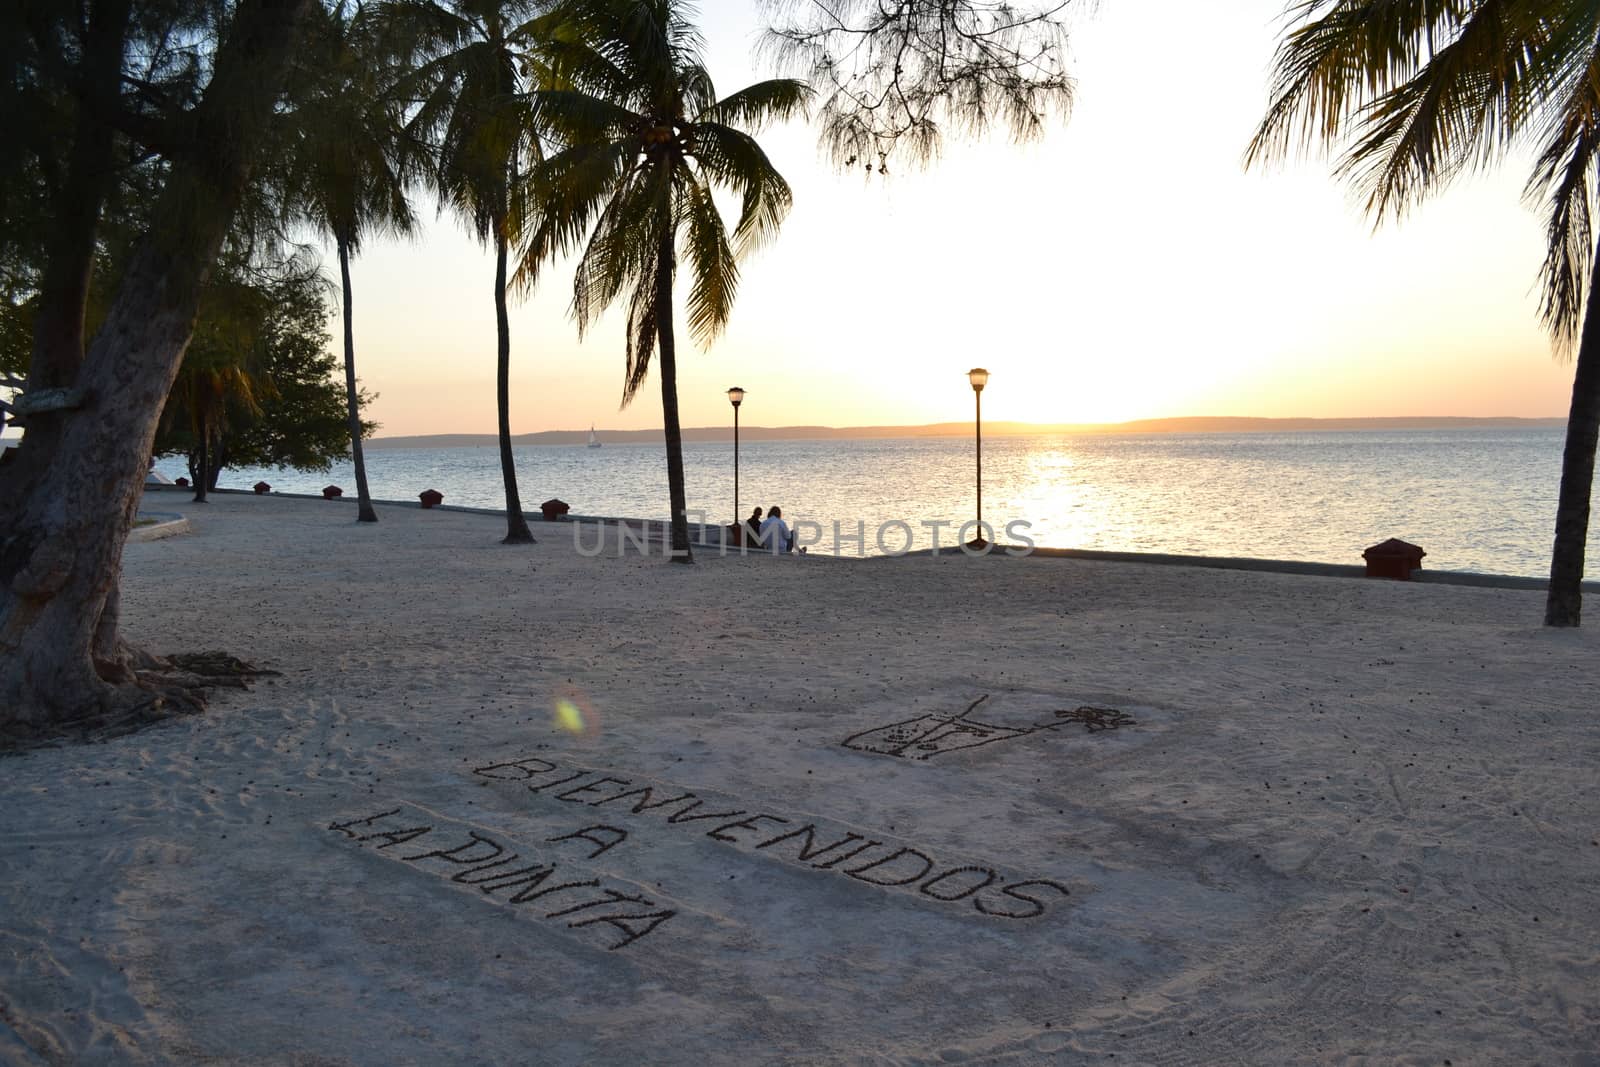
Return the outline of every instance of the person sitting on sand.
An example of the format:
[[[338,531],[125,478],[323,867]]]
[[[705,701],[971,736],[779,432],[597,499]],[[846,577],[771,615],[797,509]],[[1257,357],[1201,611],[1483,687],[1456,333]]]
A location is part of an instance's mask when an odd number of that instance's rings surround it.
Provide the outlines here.
[[[775,553],[787,553],[793,550],[793,536],[782,518],[781,507],[774,506],[768,510],[768,518],[761,524],[757,540],[759,545],[769,549]]]
[[[746,536],[748,544],[756,544],[759,540],[762,522],[763,509],[758,506],[753,511],[751,516],[744,522],[748,532]]]

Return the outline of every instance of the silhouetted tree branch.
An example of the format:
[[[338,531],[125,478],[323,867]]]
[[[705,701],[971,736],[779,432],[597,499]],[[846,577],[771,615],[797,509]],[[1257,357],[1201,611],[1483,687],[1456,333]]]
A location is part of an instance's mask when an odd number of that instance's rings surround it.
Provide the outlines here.
[[[1019,142],[1038,136],[1051,115],[1065,116],[1072,101],[1073,84],[1065,69],[1066,1],[1020,6],[986,0],[764,0],[774,21],[763,37],[758,51],[781,68],[809,80],[822,98],[820,140],[837,166],[885,173],[890,157],[922,164],[937,156],[946,132],[978,137],[998,125]]]

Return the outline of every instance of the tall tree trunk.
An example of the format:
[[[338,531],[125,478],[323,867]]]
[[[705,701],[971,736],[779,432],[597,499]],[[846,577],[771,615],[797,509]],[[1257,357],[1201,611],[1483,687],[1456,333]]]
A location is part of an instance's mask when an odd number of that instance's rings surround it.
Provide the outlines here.
[[[658,249],[656,311],[659,358],[658,374],[661,383],[671,514],[670,525],[671,557],[675,563],[693,563],[689,541],[686,514],[686,491],[682,452],[682,441],[676,389],[672,291],[675,260],[670,228]]]
[[[535,540],[522,511],[510,438],[509,407],[509,380],[510,346],[509,325],[506,301],[507,247],[503,216],[494,219],[496,259],[495,300],[497,327],[497,392],[499,448],[506,498],[507,534],[502,544],[533,544]]]
[[[198,421],[197,468],[193,473],[193,485],[195,492],[192,502],[203,503],[207,502],[206,493],[211,478],[210,451],[211,428],[209,419],[202,413]]]
[[[25,729],[119,713],[153,699],[152,693],[106,681],[94,661],[94,649],[116,642],[101,624],[114,595],[125,537],[136,510],[161,411],[192,333],[200,289],[228,229],[286,74],[292,39],[312,0],[244,0],[218,52],[210,83],[190,119],[189,150],[174,159],[148,232],[130,262],[108,316],[90,345],[74,382],[84,396],[82,407],[66,414],[43,475],[0,519],[0,726]]]
[[[106,120],[106,112],[120,105],[121,69],[130,19],[131,0],[99,0],[90,9],[79,84],[70,87],[77,98],[76,122],[66,167],[50,197],[52,220],[46,231],[45,261],[34,320],[33,345],[27,379],[31,390],[71,386],[84,358],[86,309],[91,283],[100,215],[115,177],[115,131]],[[0,497],[18,499],[42,478],[59,439],[65,413],[47,412],[28,417],[21,448],[0,480]],[[49,153],[52,146],[41,146],[41,152]]]
[[[208,456],[208,465],[207,488],[208,492],[216,492],[220,471],[228,466],[230,455],[225,436],[220,433],[212,439]]]
[[[1595,311],[1600,284],[1600,256],[1595,257],[1577,356],[1564,450],[1545,621],[1547,626],[1578,627],[1581,620],[1581,592],[1597,443],[1600,439],[1600,315]]]
[[[352,452],[358,496],[358,521],[376,523],[378,519],[371,501],[365,467],[357,385],[354,363],[352,291],[349,267],[349,241],[341,236],[337,241],[343,294],[344,367],[345,371],[347,409]]]

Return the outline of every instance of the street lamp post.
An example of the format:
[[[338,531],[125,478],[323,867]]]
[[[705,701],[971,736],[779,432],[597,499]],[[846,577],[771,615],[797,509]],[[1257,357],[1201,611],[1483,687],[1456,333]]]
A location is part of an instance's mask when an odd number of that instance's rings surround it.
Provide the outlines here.
[[[967,373],[975,395],[976,485],[976,513],[977,529],[974,539],[970,544],[974,547],[983,547],[986,543],[983,537],[982,529],[982,456],[981,433],[981,394],[988,380],[989,372],[982,368],[973,368]]]
[[[737,526],[740,522],[739,493],[739,411],[745,392],[743,388],[735,386],[727,390],[727,395],[733,407],[734,413],[734,510],[733,523]]]

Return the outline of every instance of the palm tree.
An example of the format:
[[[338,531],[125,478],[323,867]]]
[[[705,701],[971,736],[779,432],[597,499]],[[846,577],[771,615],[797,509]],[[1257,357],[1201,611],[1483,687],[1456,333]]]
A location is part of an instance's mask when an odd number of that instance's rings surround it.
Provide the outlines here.
[[[319,11],[319,26],[307,39],[312,42],[311,61],[300,64],[304,79],[294,109],[286,203],[335,241],[341,274],[346,407],[358,495],[358,522],[377,522],[369,491],[362,444],[363,432],[355,367],[350,261],[366,236],[383,233],[410,234],[416,223],[407,196],[409,156],[405,139],[403,107],[389,76],[396,68],[378,61],[372,15],[358,11],[351,15],[342,1],[330,11]]]
[[[676,388],[673,287],[680,242],[693,274],[687,304],[690,332],[702,346],[712,341],[727,323],[738,281],[737,259],[773,236],[791,204],[790,188],[749,133],[737,129],[804,112],[811,91],[802,81],[779,79],[758,83],[719,101],[698,55],[700,42],[679,0],[576,0],[556,6],[534,100],[539,124],[558,149],[533,170],[526,197],[527,220],[517,283],[530,286],[547,257],[583,246],[574,284],[573,310],[581,331],[626,290],[628,309],[623,406],[633,399],[658,348],[669,484],[672,557],[691,563]],[[741,212],[731,240],[712,194],[718,184],[741,197]]]
[[[161,429],[169,430],[182,421],[190,437],[190,472],[195,486],[194,502],[207,502],[207,493],[216,480],[215,449],[227,428],[230,408],[252,417],[260,415],[260,399],[276,396],[275,386],[262,369],[262,357],[271,310],[269,292],[250,283],[236,251],[225,251],[203,292],[193,331],[161,415]]]
[[[255,375],[245,364],[233,361],[215,350],[198,349],[191,343],[175,381],[162,419],[169,425],[178,418],[186,419],[193,442],[191,473],[194,480],[194,502],[207,502],[207,492],[217,477],[212,461],[213,449],[226,428],[229,407],[237,406],[251,415],[260,415],[259,396],[270,394],[271,383]],[[203,328],[197,327],[197,342]]]
[[[444,203],[462,217],[478,240],[494,247],[496,258],[494,293],[497,328],[497,393],[499,448],[506,495],[507,534],[502,543],[535,543],[521,508],[510,438],[509,401],[510,338],[506,296],[511,191],[522,160],[535,157],[540,149],[519,73],[538,44],[533,0],[395,0],[385,16],[401,40],[407,41],[420,61],[411,80],[418,102],[410,123],[417,136],[430,135],[437,140],[437,161],[431,179]]]
[[[1552,626],[1578,626],[1595,452],[1600,435],[1600,318],[1588,296],[1600,278],[1591,219],[1600,153],[1600,4],[1545,0],[1430,4],[1374,3],[1369,0],[1307,0],[1289,9],[1306,20],[1279,45],[1270,107],[1248,150],[1249,164],[1281,156],[1295,143],[1345,143],[1337,171],[1364,193],[1368,211],[1379,221],[1402,212],[1464,171],[1496,162],[1510,146],[1532,139],[1540,153],[1526,186],[1528,199],[1545,204],[1547,237],[1541,316],[1561,354],[1578,351],[1564,455],[1545,623]]]

